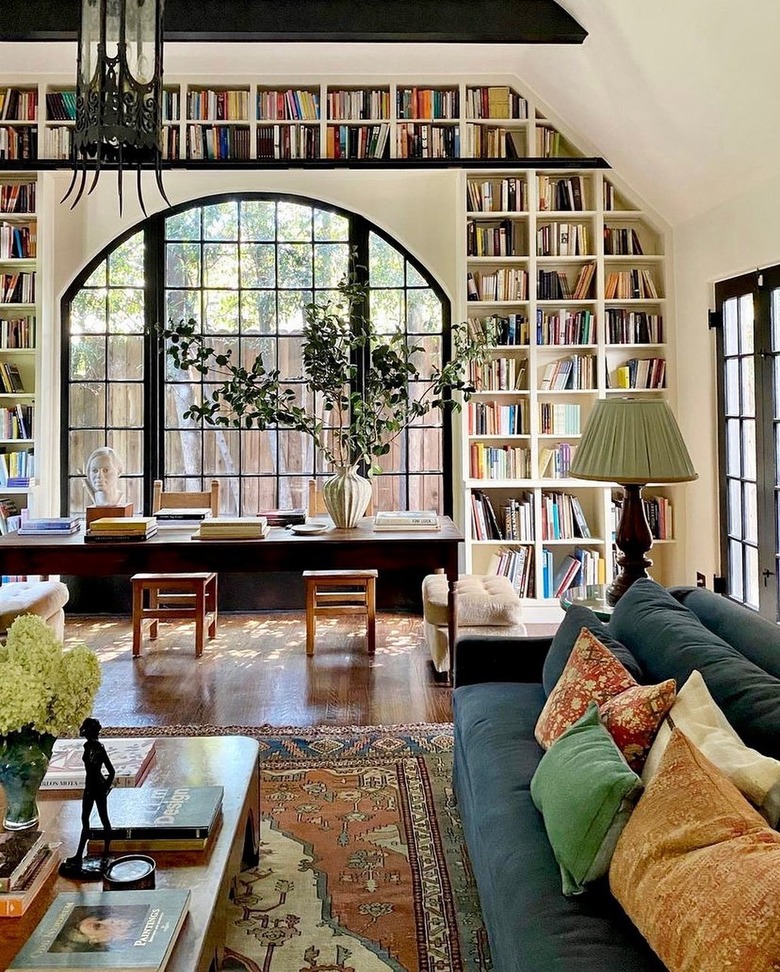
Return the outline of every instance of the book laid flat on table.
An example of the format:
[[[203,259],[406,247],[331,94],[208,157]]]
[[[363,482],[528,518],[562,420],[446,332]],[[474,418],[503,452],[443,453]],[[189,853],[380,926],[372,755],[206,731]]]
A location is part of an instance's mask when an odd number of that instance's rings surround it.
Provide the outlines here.
[[[49,908],[9,967],[27,972],[45,972],[50,969],[131,971],[140,970],[159,972],[165,968],[189,908],[190,890],[159,889],[139,891],[88,891],[60,893]]]
[[[153,759],[155,744],[155,738],[110,738],[104,740],[104,745],[115,772],[114,787],[131,787],[138,786],[146,775]],[[46,774],[41,784],[41,789],[58,789],[83,790],[85,782],[85,769],[83,761],[84,739],[56,739]]]
[[[91,521],[85,535],[85,539],[90,541],[135,540],[144,540],[157,533],[157,521],[155,517],[141,517],[125,516],[123,517],[103,517]]]
[[[223,517],[207,519],[202,521],[198,531],[193,535],[193,539],[203,540],[216,539],[262,539],[267,536],[269,529],[266,518],[261,516],[253,517]]]
[[[428,531],[440,529],[440,521],[438,515],[435,511],[379,511],[374,515],[373,530],[378,531],[415,530]]]
[[[157,510],[154,515],[158,521],[200,521],[211,516],[211,509],[207,507],[177,508],[163,508]]]
[[[34,830],[26,831],[5,831],[0,834],[0,892],[7,892],[14,889],[26,872],[45,839],[42,831]]]
[[[111,850],[167,849],[199,849],[205,846],[212,832],[221,809],[224,791],[222,786],[192,787],[188,786],[168,787],[143,786],[112,791],[109,800],[109,813],[112,831]],[[91,846],[98,841],[102,846],[103,830],[96,809],[90,821],[89,836]],[[173,841],[180,842],[180,846],[167,846]]]
[[[76,517],[64,516],[66,517],[42,518],[29,518],[23,521],[18,532],[20,536],[29,535],[70,534],[78,532],[80,525],[80,519]]]
[[[35,900],[39,892],[57,871],[61,859],[59,842],[55,843],[43,843],[34,856],[23,877],[12,890],[0,893],[0,918],[9,917],[18,917],[24,914]]]

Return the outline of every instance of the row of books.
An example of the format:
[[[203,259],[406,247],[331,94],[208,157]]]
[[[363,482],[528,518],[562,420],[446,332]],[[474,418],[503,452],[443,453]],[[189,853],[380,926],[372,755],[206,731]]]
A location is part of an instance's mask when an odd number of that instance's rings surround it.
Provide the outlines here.
[[[506,218],[496,225],[486,225],[470,219],[467,223],[467,255],[472,256],[513,256],[517,254],[517,246],[520,229],[513,220]]]
[[[177,121],[180,117],[180,103],[181,105],[180,92],[178,89],[164,89],[161,96],[162,110],[162,116],[164,121]]]
[[[469,435],[526,435],[530,434],[528,403],[526,399],[516,403],[501,405],[494,402],[472,401],[467,403],[467,426]]]
[[[591,354],[575,354],[548,363],[543,374],[540,385],[540,390],[591,389],[595,387],[596,377],[596,356]]]
[[[524,301],[528,299],[528,273],[525,269],[509,268],[501,268],[493,272],[485,273],[477,271],[469,272],[467,276],[467,296],[469,300],[488,302],[493,301]]]
[[[311,126],[260,125],[257,129],[257,158],[291,159],[298,158],[311,159],[318,158],[320,153],[320,137],[319,128]]]
[[[575,175],[560,177],[544,175],[537,175],[538,206],[540,211],[583,211],[587,208],[585,204],[585,195],[583,179],[581,175]]]
[[[320,116],[320,97],[318,92],[300,89],[258,91],[257,99],[257,116],[259,120],[318,120]]]
[[[508,577],[516,593],[523,598],[533,597],[535,589],[534,578],[534,551],[532,546],[522,545],[502,548],[492,554],[487,570],[488,574]]]
[[[29,183],[5,183],[0,186],[0,213],[36,213],[36,195],[37,185],[34,181]]]
[[[488,390],[493,391],[524,390],[528,388],[527,362],[524,358],[520,359],[513,357],[494,357],[480,363],[476,362],[469,362],[469,379],[478,391]]]
[[[207,126],[189,128],[187,134],[189,158],[194,159],[222,160],[231,159],[237,160],[250,158],[250,128],[241,126]]]
[[[457,89],[414,88],[398,88],[396,95],[396,107],[397,117],[401,119],[456,119],[459,115],[459,93]]]
[[[543,224],[537,228],[537,255],[542,256],[575,256],[591,254],[588,228],[586,224],[578,223],[556,223]]]
[[[390,94],[388,89],[374,89],[364,88],[349,90],[332,90],[327,92],[327,104],[328,118],[338,120],[390,119]]]
[[[459,157],[460,143],[459,130],[454,126],[447,126],[419,123],[399,123],[396,128],[396,158],[455,158]]]
[[[591,297],[591,286],[595,276],[596,263],[587,263],[580,268],[573,287],[571,286],[567,273],[562,270],[538,270],[537,279],[537,300],[583,300]]]
[[[0,222],[0,259],[14,259],[19,258],[28,259],[36,257],[37,243],[37,237],[35,225],[22,225]]]
[[[555,570],[554,563],[554,553],[548,548],[544,548],[542,554],[542,596],[546,598],[559,597],[571,588],[591,584],[602,584],[606,582],[606,561],[599,551],[577,547],[572,554],[566,555]]]
[[[591,310],[579,310],[574,312],[566,310],[549,312],[538,307],[537,315],[536,343],[540,346],[563,345],[585,345],[596,344],[596,318]]]
[[[658,294],[651,270],[643,268],[633,268],[623,271],[612,271],[607,274],[605,285],[605,299],[658,299]]]
[[[551,540],[579,538],[587,539],[591,537],[591,532],[579,499],[576,495],[561,492],[543,491],[541,498],[541,532],[542,540]]]
[[[24,392],[23,382],[17,365],[12,362],[0,361],[0,391],[8,394]]]
[[[570,466],[576,454],[576,446],[567,442],[562,442],[550,447],[544,447],[539,450],[539,478],[550,478],[559,479],[568,478]]]
[[[33,438],[34,406],[17,404],[7,408],[0,408],[0,438],[8,440],[25,440]]]
[[[472,442],[469,448],[470,458],[470,476],[475,479],[488,480],[521,479],[530,478],[530,451],[526,448],[519,446],[492,446],[482,442]]]
[[[534,535],[533,499],[527,494],[520,498],[510,498],[497,513],[489,494],[475,489],[471,495],[472,531],[473,538],[479,540],[510,540],[533,541]]]
[[[606,337],[608,343],[628,344],[633,343],[654,344],[663,343],[663,319],[661,315],[637,311],[630,311],[623,308],[608,308],[606,312]]]
[[[0,274],[0,303],[20,303],[24,304],[35,303],[35,274],[26,272],[20,273],[8,273]]]
[[[16,451],[0,452],[0,486],[7,487],[25,487],[30,485],[35,475],[35,458],[32,450],[20,450]]]
[[[522,314],[513,314],[504,316],[492,315],[482,318],[472,317],[468,318],[468,330],[472,338],[479,341],[489,337],[491,342],[497,346],[528,346],[530,338],[530,331],[528,317]]]
[[[37,128],[33,127],[18,128],[5,126],[0,126],[0,160],[20,160],[24,161],[33,160],[38,157],[38,137]]]
[[[181,141],[179,127],[168,127],[163,127],[162,134],[162,157],[165,159],[177,159],[180,155],[180,145]]]
[[[539,406],[539,433],[550,435],[580,435],[580,405],[575,403],[564,403],[542,402]]]
[[[18,531],[21,525],[22,519],[21,511],[14,500],[8,497],[0,499],[0,534],[4,535]]]
[[[464,156],[474,158],[521,158],[525,155],[524,132],[500,127],[490,127],[472,124],[467,124],[465,132]]]
[[[239,121],[248,120],[249,93],[245,90],[239,89],[225,90],[211,90],[189,91],[187,95],[188,118],[195,120],[216,120]]]
[[[0,120],[36,121],[38,110],[38,94],[37,89],[0,88]]]
[[[635,229],[631,227],[618,227],[604,226],[604,253],[608,255],[642,255],[644,252],[640,237]]]
[[[34,349],[35,343],[36,322],[34,317],[22,317],[12,319],[0,318],[0,350]]]
[[[327,127],[327,154],[329,158],[340,159],[382,158],[387,157],[390,128],[388,124],[352,126],[343,125]]]
[[[62,90],[64,91],[48,92],[46,95],[46,104],[47,118],[54,120],[75,120],[76,116],[76,93],[72,90]]]
[[[557,156],[564,154],[564,140],[560,133],[555,129],[545,125],[537,125],[535,132],[536,156],[546,158]]]
[[[493,119],[508,118],[521,120],[528,117],[527,101],[508,86],[482,86],[466,89],[466,117],[477,119]]]
[[[666,362],[664,358],[655,357],[651,358],[633,358],[616,368],[613,377],[607,371],[607,387],[623,389],[659,389],[665,387],[665,380]]]
[[[669,499],[663,496],[643,498],[643,507],[646,519],[653,538],[657,540],[670,540],[674,539],[673,518],[673,508]],[[622,497],[617,496],[612,498],[611,511],[611,532],[614,539],[622,510]]]
[[[527,210],[527,201],[526,184],[524,180],[516,177],[508,177],[498,181],[486,180],[482,182],[468,181],[467,186],[467,208],[470,212],[485,213],[501,211],[521,212]]]
[[[66,159],[70,157],[73,140],[74,129],[71,127],[60,126],[47,128],[45,135],[46,154],[47,158],[56,159]]]

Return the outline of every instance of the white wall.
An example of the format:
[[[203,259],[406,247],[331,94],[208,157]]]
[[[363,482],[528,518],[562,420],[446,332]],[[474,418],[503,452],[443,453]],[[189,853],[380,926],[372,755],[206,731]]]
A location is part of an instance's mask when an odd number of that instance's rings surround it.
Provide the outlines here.
[[[713,573],[720,573],[717,460],[717,422],[715,336],[708,328],[707,311],[714,308],[714,282],[780,262],[780,179],[773,179],[676,228],[674,233],[675,249],[678,390],[677,395],[678,420],[699,476],[698,481],[685,487],[688,524],[685,555],[687,582],[692,582],[695,570],[705,572],[710,587]]]

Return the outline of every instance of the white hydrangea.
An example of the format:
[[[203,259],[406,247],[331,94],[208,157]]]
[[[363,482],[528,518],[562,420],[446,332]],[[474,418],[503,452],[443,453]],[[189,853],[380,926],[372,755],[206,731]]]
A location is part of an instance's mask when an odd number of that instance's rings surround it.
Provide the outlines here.
[[[96,656],[86,645],[80,644],[66,651],[51,628],[37,615],[23,615],[11,624],[5,645],[0,645],[0,735],[27,728],[54,736],[77,732],[82,721],[90,714],[101,679],[100,664]]]

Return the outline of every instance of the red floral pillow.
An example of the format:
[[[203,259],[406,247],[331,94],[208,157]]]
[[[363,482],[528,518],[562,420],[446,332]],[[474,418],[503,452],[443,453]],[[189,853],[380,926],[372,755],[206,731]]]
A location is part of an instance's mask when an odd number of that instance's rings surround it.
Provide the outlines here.
[[[534,736],[545,750],[571,725],[583,715],[591,701],[597,701],[602,719],[634,771],[640,771],[658,728],[676,698],[675,683],[672,679],[654,686],[640,686],[620,662],[588,629],[583,626],[561,676],[549,696],[537,722]]]

